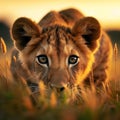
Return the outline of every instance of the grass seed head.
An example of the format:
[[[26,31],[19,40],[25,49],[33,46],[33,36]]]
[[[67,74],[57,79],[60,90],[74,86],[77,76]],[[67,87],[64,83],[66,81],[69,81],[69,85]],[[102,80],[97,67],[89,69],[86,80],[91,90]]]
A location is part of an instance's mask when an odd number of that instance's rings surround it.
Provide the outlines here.
[[[117,43],[115,43],[114,48],[114,55],[115,59],[117,59],[118,51]]]
[[[13,56],[13,59],[15,63],[16,61],[16,56]]]
[[[5,54],[7,53],[7,48],[5,43],[3,39],[4,38],[0,38],[0,43],[1,49],[4,55]]]

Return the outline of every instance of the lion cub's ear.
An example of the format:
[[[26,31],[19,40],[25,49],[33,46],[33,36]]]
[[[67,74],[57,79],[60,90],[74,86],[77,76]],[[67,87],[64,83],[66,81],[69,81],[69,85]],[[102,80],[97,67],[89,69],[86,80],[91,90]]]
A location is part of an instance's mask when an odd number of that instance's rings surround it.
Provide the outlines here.
[[[93,51],[96,47],[97,41],[96,41],[100,36],[101,32],[101,28],[99,23],[95,18],[91,17],[86,17],[84,18],[83,18],[76,22],[72,30],[72,31],[74,35],[78,35],[82,36],[85,40],[86,41],[86,45]]]
[[[12,27],[11,34],[16,46],[19,50],[23,50],[24,48],[25,46],[26,48],[27,43],[32,39],[30,38],[34,38],[40,35],[40,29],[37,24],[36,24],[29,19],[24,17],[20,17],[22,18],[18,18],[14,23]]]

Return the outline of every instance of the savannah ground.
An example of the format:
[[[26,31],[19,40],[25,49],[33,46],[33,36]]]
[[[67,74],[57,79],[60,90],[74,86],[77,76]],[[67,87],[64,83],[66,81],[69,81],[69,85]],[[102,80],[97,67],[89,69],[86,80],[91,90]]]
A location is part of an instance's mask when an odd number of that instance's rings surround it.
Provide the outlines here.
[[[10,72],[10,56],[11,50],[7,50],[3,40],[1,40],[0,45],[1,45],[0,54],[0,119],[3,120],[27,120],[25,119],[34,120],[66,120],[105,120],[119,120],[120,118],[120,76],[119,72],[120,68],[119,49],[118,51],[117,44],[113,46],[113,51],[114,51],[112,63],[112,69],[111,71],[109,83],[107,85],[107,89],[103,84],[103,88],[102,90],[98,90],[96,91],[93,86],[90,88],[82,88],[80,97],[79,101],[75,102],[71,102],[68,98],[67,100],[67,95],[63,95],[63,97],[61,100],[57,100],[59,99],[53,92],[46,97],[45,92],[45,87],[41,82],[40,85],[40,96],[36,98],[31,92],[27,86],[25,80],[21,78],[21,79],[18,83],[18,80],[14,80]]]

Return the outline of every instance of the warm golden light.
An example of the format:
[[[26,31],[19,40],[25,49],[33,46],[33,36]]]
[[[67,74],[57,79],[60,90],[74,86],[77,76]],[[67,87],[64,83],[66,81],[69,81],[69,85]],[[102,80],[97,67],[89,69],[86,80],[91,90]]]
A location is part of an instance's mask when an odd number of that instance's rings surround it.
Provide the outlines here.
[[[61,0],[23,0],[19,0],[21,1],[15,0],[0,0],[1,9],[0,12],[0,17],[4,16],[9,20],[11,25],[14,21],[16,19],[19,17],[24,16],[31,18],[37,22],[48,12],[51,10],[60,10],[65,8],[74,7],[82,11],[85,15],[89,16],[93,16],[97,18],[101,23],[104,28],[109,29],[119,29],[120,27],[120,0],[96,0],[90,0],[92,1],[86,0],[65,0],[67,1]]]

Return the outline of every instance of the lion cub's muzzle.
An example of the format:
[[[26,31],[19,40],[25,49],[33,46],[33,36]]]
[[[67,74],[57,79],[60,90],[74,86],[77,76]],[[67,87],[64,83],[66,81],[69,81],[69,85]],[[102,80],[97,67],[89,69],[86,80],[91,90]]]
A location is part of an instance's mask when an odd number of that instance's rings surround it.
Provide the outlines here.
[[[62,69],[58,70],[52,73],[52,74],[49,81],[51,81],[49,83],[49,87],[54,90],[60,93],[61,91],[62,93],[65,89],[66,91],[66,89],[68,86],[69,81],[67,80],[69,80],[68,75],[68,74],[67,70],[62,70],[64,69],[60,70]]]

